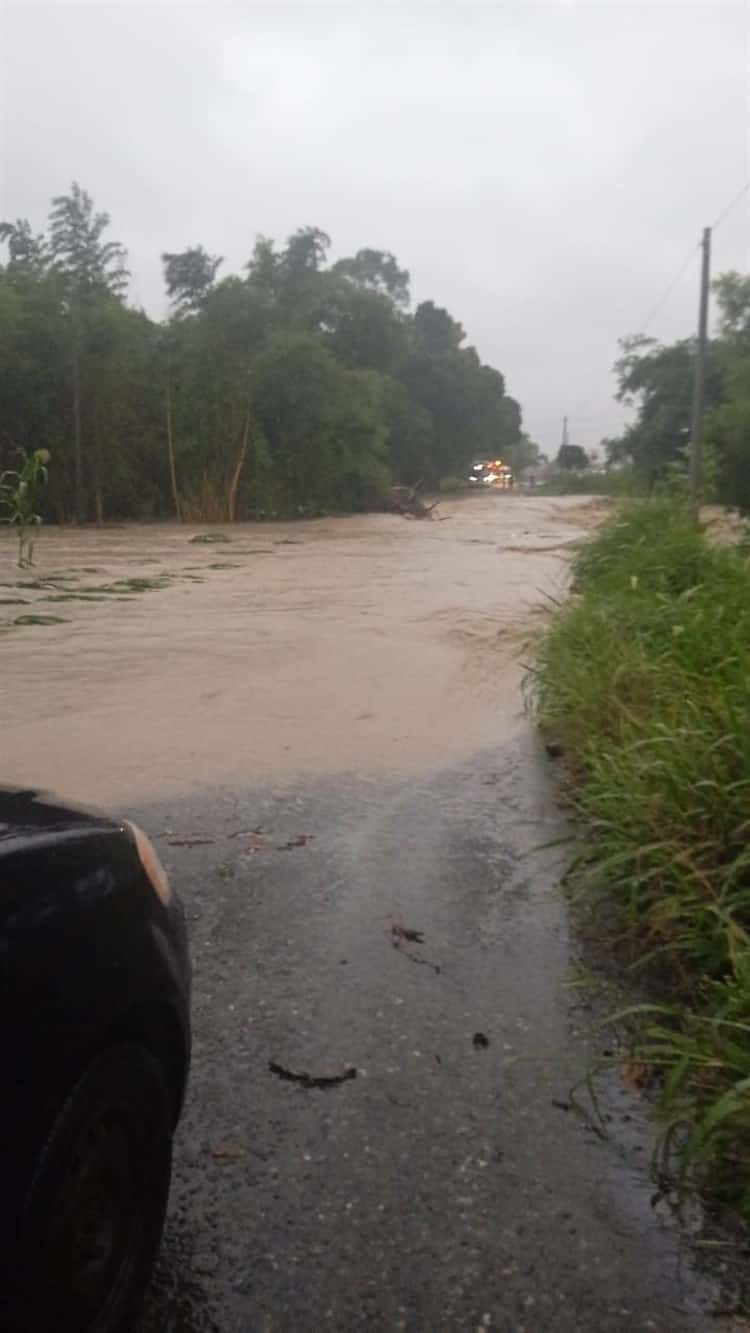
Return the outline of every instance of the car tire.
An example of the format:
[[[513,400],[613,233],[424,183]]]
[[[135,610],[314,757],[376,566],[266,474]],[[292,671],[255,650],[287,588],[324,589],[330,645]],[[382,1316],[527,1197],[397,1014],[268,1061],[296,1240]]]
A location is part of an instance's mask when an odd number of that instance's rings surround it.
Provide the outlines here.
[[[133,1333],[161,1240],[171,1175],[172,1127],[168,1086],[159,1064],[142,1046],[125,1042],[107,1050],[92,1063],[71,1092],[56,1119],[37,1162],[24,1213],[14,1329],[22,1333]]]

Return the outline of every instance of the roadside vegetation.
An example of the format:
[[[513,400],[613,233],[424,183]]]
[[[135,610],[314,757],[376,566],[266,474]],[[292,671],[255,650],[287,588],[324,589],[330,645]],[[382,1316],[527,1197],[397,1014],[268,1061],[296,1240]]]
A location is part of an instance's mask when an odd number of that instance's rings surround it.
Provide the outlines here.
[[[621,356],[615,367],[618,383],[617,399],[636,410],[634,420],[620,438],[603,441],[608,462],[614,466],[628,465],[649,490],[684,472],[691,422],[695,343],[692,337],[665,345],[643,335],[621,340]],[[706,422],[705,497],[750,512],[750,276],[728,271],[711,285],[718,312],[717,328],[709,343],[706,379]]]
[[[45,450],[36,450],[30,456],[20,449],[20,468],[0,471],[0,520],[15,527],[18,535],[18,566],[23,569],[33,564],[34,532],[41,523],[41,516],[35,511],[41,487],[47,483],[50,454]]]
[[[665,1156],[703,1180],[750,1219],[750,566],[745,549],[712,547],[679,504],[667,499],[626,503],[578,554],[571,600],[558,611],[539,648],[537,699],[542,725],[564,749],[569,764],[570,798],[581,825],[583,848],[571,872],[571,884],[585,906],[601,906],[613,931],[629,939],[656,1003],[639,1008],[640,1059],[659,1074]]]
[[[567,495],[580,495],[609,496],[619,498],[634,498],[645,495],[647,489],[642,479],[637,475],[631,466],[616,470],[594,471],[581,472],[565,470],[556,472],[535,489],[535,494],[556,496]]]
[[[580,445],[562,444],[553,466],[543,468],[544,484],[537,489],[542,494],[593,494],[636,497],[684,487],[691,425],[695,342],[691,337],[666,345],[642,334],[623,338],[615,368],[618,400],[633,410],[633,419],[620,437],[602,439],[596,469]],[[704,480],[704,499],[750,512],[750,276],[727,271],[712,284],[718,317],[707,357]]]
[[[522,430],[522,414],[500,371],[482,362],[457,319],[429,299],[411,309],[408,273],[389,252],[370,248],[329,261],[330,239],[319,227],[303,226],[278,247],[269,237],[257,236],[239,273],[224,275],[224,260],[199,245],[161,255],[169,317],[158,321],[128,301],[129,277],[125,247],[109,237],[110,219],[77,184],[52,201],[47,230],[37,235],[26,218],[1,223],[0,302],[0,471],[17,468],[23,455],[46,449],[56,461],[39,510],[46,521],[170,518],[223,523],[250,517],[289,517],[377,507],[391,483],[436,485],[443,476],[465,477],[473,458],[500,454],[519,469],[539,454]]]

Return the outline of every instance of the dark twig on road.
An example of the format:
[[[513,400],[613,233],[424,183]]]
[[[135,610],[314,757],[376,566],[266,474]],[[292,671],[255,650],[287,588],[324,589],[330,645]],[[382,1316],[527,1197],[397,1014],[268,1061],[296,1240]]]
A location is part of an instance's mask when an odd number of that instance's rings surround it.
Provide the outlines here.
[[[272,1060],[269,1063],[269,1070],[282,1080],[294,1082],[307,1089],[329,1089],[357,1077],[357,1068],[349,1066],[340,1074],[315,1076],[305,1072],[295,1072]]]
[[[391,934],[393,938],[395,947],[399,947],[398,941],[403,940],[420,944],[424,942],[424,936],[423,932],[402,925],[394,922],[391,927]]]
[[[405,941],[421,944],[424,940],[423,932],[404,926],[396,922],[392,922],[390,930],[391,942],[394,948],[398,950],[406,957],[416,964],[428,967],[434,971],[437,976],[441,973],[441,966],[419,956],[403,947]]]
[[[421,958],[415,954],[398,946],[396,946],[402,954],[413,962],[419,965],[425,966],[433,970],[436,975],[440,975],[442,970],[441,966],[429,960]]]
[[[189,847],[214,844],[215,839],[211,837],[196,836],[196,837],[168,838],[168,845],[181,847],[179,846]]]

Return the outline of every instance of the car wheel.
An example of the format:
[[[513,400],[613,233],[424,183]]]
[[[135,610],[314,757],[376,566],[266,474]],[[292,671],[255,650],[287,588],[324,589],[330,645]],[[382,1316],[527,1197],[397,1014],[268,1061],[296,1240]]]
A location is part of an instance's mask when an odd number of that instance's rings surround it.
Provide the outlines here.
[[[171,1119],[167,1085],[159,1065],[143,1047],[128,1043],[115,1046],[97,1058],[75,1086],[59,1114],[38,1160],[23,1219],[17,1327],[24,1333],[132,1333],[160,1243],[171,1177]]]

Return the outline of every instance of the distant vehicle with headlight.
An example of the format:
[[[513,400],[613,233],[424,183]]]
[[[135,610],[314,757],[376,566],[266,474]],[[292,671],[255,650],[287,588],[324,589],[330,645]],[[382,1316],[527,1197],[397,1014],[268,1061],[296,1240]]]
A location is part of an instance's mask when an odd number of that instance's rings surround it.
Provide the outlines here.
[[[474,463],[468,478],[470,484],[477,486],[493,487],[497,489],[511,489],[513,485],[513,477],[512,470],[500,459],[492,459]]]
[[[0,788],[0,1046],[5,1060],[0,1114],[0,1328],[11,1333],[126,1333],[134,1328],[161,1240],[170,1184],[172,1139],[183,1104],[190,1059],[190,966],[183,912],[149,839],[133,825],[60,803],[31,791]]]

